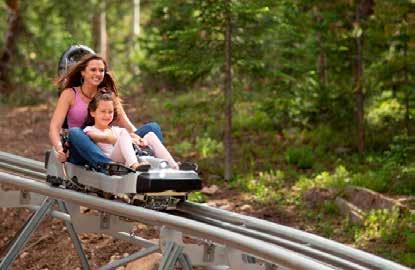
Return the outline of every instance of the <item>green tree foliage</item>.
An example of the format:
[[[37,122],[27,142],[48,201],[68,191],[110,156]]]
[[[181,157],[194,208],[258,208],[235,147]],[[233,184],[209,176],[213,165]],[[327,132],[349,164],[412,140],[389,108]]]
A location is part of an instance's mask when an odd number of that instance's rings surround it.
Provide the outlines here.
[[[369,147],[376,149],[387,149],[389,138],[404,132],[409,134],[413,125],[414,105],[413,77],[414,73],[414,7],[410,0],[389,1],[385,0],[374,1],[373,12],[361,20],[358,28],[355,23],[356,9],[362,1],[339,0],[333,1],[313,0],[251,1],[231,0],[233,83],[235,102],[242,102],[237,108],[249,108],[241,114],[248,115],[251,128],[280,132],[286,128],[294,126],[302,128],[311,129],[323,123],[352,137],[356,135],[354,130],[355,110],[353,71],[356,36],[364,35],[362,46],[363,79],[362,84]],[[214,90],[223,84],[224,48],[224,1],[181,0],[176,1],[158,0],[141,2],[143,34],[139,37],[132,36],[132,1],[107,0],[106,8],[110,53],[109,61],[111,67],[116,73],[123,91],[133,93],[141,85],[148,90],[160,89],[183,90],[204,87]],[[23,102],[32,102],[49,96],[56,91],[51,81],[56,75],[57,58],[71,44],[80,43],[92,46],[92,18],[100,1],[68,1],[44,0],[34,2],[20,1],[23,30],[17,41],[17,50],[12,60],[11,77],[13,85],[28,97]],[[0,12],[0,33],[3,37],[7,30],[7,12]],[[237,128],[248,128],[238,118]],[[6,11],[6,4],[1,0],[0,11]],[[344,144],[349,147],[354,144],[351,139]],[[4,39],[0,39],[0,48],[4,47]],[[383,132],[389,136],[379,136]]]
[[[60,1],[36,1],[34,2],[22,1],[20,8],[23,32],[18,38],[17,47],[17,51],[13,58],[13,63],[11,72],[14,86],[19,89],[15,95],[21,96],[21,102],[30,102],[29,100],[35,101],[42,97],[46,97],[49,91],[53,89],[51,82],[56,75],[57,67],[57,61],[64,50],[71,44],[90,43],[90,36],[89,25],[82,23],[77,19],[83,15],[88,18],[88,11],[93,7],[87,5],[81,6]]]
[[[57,76],[57,63],[61,54],[72,44],[83,44],[93,47],[92,34],[92,17],[98,6],[99,1],[64,1],[48,0],[46,1],[21,1],[20,11],[22,18],[23,30],[17,41],[17,51],[13,58],[11,76],[16,90],[11,97],[18,103],[29,103],[38,101],[47,97],[56,90],[52,83],[53,79]],[[110,1],[107,7],[109,14],[109,32],[114,38],[110,40],[110,47],[114,49],[114,54],[123,53],[127,54],[128,45],[124,41],[131,34],[127,31],[119,31],[119,29],[128,29],[130,22],[123,19],[131,17],[123,15],[129,12],[129,2]],[[6,13],[0,12],[2,20],[0,24],[1,35],[6,32]],[[126,62],[119,59],[126,59],[126,57],[113,57],[114,65],[123,66]],[[5,10],[4,2],[1,2],[0,9]],[[125,72],[124,66],[120,71]],[[0,45],[4,42],[0,39]]]
[[[193,83],[201,81],[207,83],[217,81],[217,74],[221,74],[224,61],[223,57],[224,45],[225,19],[223,1],[181,1],[177,3],[162,0],[155,1],[152,11],[152,18],[145,27],[148,31],[143,41],[143,47],[152,61],[145,61],[142,68],[153,76],[158,76],[167,88],[179,89],[185,85],[191,86]],[[268,53],[274,51],[276,42],[272,34],[272,29],[278,24],[278,17],[272,12],[276,6],[275,1],[231,1],[233,68],[237,78],[252,83],[255,78],[261,80],[271,74],[275,63]]]
[[[162,80],[160,87],[171,88],[176,89],[193,83],[199,79],[215,72],[223,65],[223,44],[224,38],[223,17],[221,4],[213,1],[181,1],[178,3],[163,1],[155,1],[151,13],[151,19],[145,27],[148,33],[142,42],[142,48],[146,50],[149,61],[143,63],[142,70],[150,75],[152,79],[157,78]]]
[[[413,49],[413,31],[411,26],[414,26],[413,11],[413,5],[408,1],[398,1],[394,4],[389,1],[377,1],[375,13],[377,17],[369,22],[368,47],[372,48],[370,58],[368,62],[368,78],[367,83],[373,88],[373,98],[370,102],[370,106],[375,110],[386,107],[395,108],[399,107],[399,112],[391,110],[382,118],[390,124],[381,126],[369,121],[370,126],[374,128],[377,132],[380,130],[384,132],[393,133],[393,129],[406,129],[407,133],[410,133],[411,120],[414,115],[411,110],[412,104],[409,103],[414,99],[413,87],[410,86],[414,83],[413,77],[414,73],[413,63],[415,62],[415,57]],[[390,117],[396,120],[390,122]]]
[[[222,141],[223,134],[221,118],[224,110],[223,86],[225,73],[225,51],[226,3],[230,3],[232,35],[233,148],[234,184],[254,194],[259,201],[266,201],[273,205],[300,204],[300,193],[312,187],[325,187],[341,189],[349,185],[356,185],[391,194],[415,195],[414,139],[415,95],[415,10],[413,0],[227,0],[141,0],[141,33],[139,37],[132,35],[133,1],[106,0],[105,12],[109,45],[109,61],[124,94],[133,94],[143,88],[149,98],[144,109],[151,108],[149,114],[161,124],[169,140],[176,140],[170,149],[181,158],[196,159],[208,181],[221,179],[223,162],[221,158],[226,148]],[[19,9],[22,21],[22,30],[17,38],[16,51],[9,63],[8,74],[14,89],[7,101],[24,104],[40,101],[56,95],[56,89],[51,83],[56,75],[58,59],[67,46],[78,43],[93,47],[92,19],[102,1],[21,0]],[[400,223],[400,217],[392,213],[371,213],[357,237],[366,243],[374,238],[406,244],[405,253],[398,260],[414,267],[414,249],[413,220]],[[358,154],[356,112],[358,105],[364,121],[359,126],[366,134],[366,155]],[[9,27],[6,1],[0,1],[0,36],[5,37]],[[393,229],[387,231],[388,221],[397,219]],[[0,54],[5,46],[7,38],[0,38]],[[356,90],[361,90],[360,103],[356,102]],[[334,203],[324,207],[335,213]],[[206,200],[195,193],[194,201]]]

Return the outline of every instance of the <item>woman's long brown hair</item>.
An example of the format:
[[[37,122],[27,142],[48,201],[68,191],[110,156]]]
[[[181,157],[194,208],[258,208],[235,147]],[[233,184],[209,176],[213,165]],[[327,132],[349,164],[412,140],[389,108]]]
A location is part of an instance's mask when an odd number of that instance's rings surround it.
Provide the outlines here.
[[[93,60],[99,60],[103,62],[105,67],[105,71],[103,81],[98,85],[98,89],[104,88],[108,91],[112,92],[117,96],[119,95],[117,86],[116,85],[115,80],[112,74],[108,70],[108,66],[106,61],[100,56],[96,54],[88,54],[83,56],[80,61],[72,66],[67,73],[55,80],[55,84],[58,86],[60,93],[59,91],[59,95],[64,89],[69,88],[81,86],[82,82],[82,78],[81,71],[85,70],[89,62]]]

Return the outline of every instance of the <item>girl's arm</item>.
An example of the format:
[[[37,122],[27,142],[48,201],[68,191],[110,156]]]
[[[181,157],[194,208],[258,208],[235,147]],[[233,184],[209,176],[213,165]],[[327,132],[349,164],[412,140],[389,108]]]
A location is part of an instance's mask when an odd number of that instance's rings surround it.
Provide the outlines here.
[[[109,128],[102,132],[95,131],[93,130],[85,129],[85,133],[96,143],[102,143],[111,144],[115,144],[117,141],[117,136],[112,132],[113,131]]]
[[[63,147],[61,141],[60,134],[61,128],[65,120],[65,118],[74,99],[74,92],[70,89],[65,89],[61,94],[59,98],[54,112],[51,119],[49,129],[49,137],[53,147],[57,153],[57,157],[59,161],[64,162],[66,161],[67,157],[66,153],[63,152]]]

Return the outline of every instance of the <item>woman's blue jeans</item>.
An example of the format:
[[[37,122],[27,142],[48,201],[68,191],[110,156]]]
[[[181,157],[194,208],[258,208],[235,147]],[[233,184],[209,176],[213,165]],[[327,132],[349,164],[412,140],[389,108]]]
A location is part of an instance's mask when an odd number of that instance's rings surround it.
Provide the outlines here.
[[[87,164],[97,169],[98,165],[112,162],[93,141],[85,134],[81,128],[74,127],[69,129],[70,152],[70,156],[69,161],[77,165],[83,165]],[[141,137],[143,137],[149,132],[154,132],[160,140],[163,143],[163,138],[160,126],[154,122],[150,122],[138,128],[135,133]]]

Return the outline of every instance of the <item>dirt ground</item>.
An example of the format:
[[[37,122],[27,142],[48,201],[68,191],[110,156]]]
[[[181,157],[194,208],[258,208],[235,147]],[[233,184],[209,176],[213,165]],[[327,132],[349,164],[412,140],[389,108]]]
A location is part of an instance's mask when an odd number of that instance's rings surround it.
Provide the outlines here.
[[[8,108],[0,108],[0,151],[12,153],[36,160],[43,161],[45,151],[50,148],[48,137],[48,124],[53,106],[43,105],[34,107]],[[78,257],[62,221],[47,217],[40,225],[10,269],[51,269],[80,269],[80,263]],[[139,248],[130,244],[120,241],[104,235],[82,234],[80,238],[84,247],[92,269],[96,269],[111,260],[123,255],[137,251]],[[0,252],[3,252],[8,242],[23,225],[31,213],[28,209],[10,209],[0,208]]]
[[[53,105],[42,104],[37,106],[13,108],[0,107],[0,151],[6,152],[41,161],[44,159],[44,152],[50,148],[48,136],[48,124],[53,109]],[[39,270],[58,270],[80,269],[80,262],[64,225],[63,221],[48,217],[40,225],[23,250],[12,265],[11,269],[16,270],[24,269]],[[81,234],[80,238],[88,258],[91,269],[96,269],[114,259],[120,258],[139,250],[137,246],[104,235],[94,234]],[[224,189],[210,196],[209,204],[225,209],[255,216],[284,224],[294,223],[295,217],[288,212],[278,213],[270,209],[257,209],[249,203],[249,198],[234,191]],[[4,251],[9,241],[23,225],[31,213],[28,209],[12,209],[0,208],[0,255]],[[131,270],[138,269],[152,269],[155,262],[160,261],[160,256],[154,255],[121,269]],[[137,225],[137,233],[148,239],[158,239],[157,232],[145,226]],[[137,122],[143,119],[132,119]]]

